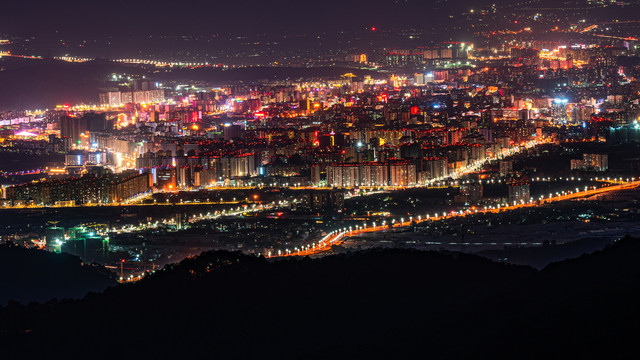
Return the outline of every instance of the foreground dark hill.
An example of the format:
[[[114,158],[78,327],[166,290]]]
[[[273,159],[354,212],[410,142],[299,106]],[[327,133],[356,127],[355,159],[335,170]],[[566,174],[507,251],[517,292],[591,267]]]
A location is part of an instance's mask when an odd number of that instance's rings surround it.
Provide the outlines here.
[[[53,353],[96,358],[137,357],[278,358],[320,359],[333,358],[409,358],[415,356],[441,358],[581,358],[611,357],[633,348],[640,318],[636,305],[640,297],[640,262],[636,261],[640,243],[637,239],[625,239],[600,252],[552,265],[540,272],[528,267],[500,264],[473,255],[396,250],[374,251],[315,259],[294,259],[272,262],[235,253],[210,252],[168,268],[136,284],[111,288],[99,295],[93,294],[80,301],[70,300],[26,307],[15,305],[0,309],[0,345],[9,353],[35,356]]]
[[[0,304],[5,304],[11,300],[26,303],[33,301],[46,301],[53,298],[81,298],[91,291],[97,292],[103,290],[107,287],[117,284],[110,272],[100,267],[88,266],[83,266],[80,258],[67,254],[57,254],[46,251],[29,249],[20,246],[0,245]]]

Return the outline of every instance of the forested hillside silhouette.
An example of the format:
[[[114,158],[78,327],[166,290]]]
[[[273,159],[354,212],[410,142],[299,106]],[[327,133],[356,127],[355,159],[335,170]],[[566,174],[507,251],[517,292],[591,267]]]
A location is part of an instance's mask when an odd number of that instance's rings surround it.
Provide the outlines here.
[[[42,250],[30,249],[15,245],[3,244],[0,248],[0,304],[6,304],[11,300],[24,303],[35,301],[45,301],[55,298],[83,298],[89,291],[100,292],[109,286],[116,285],[115,276],[101,266],[82,265],[82,260],[75,256],[63,253],[58,254]]]
[[[504,264],[468,254],[403,250],[377,250],[312,259],[298,258],[271,261],[234,252],[209,252],[168,267],[135,284],[109,288],[102,294],[91,294],[81,300],[54,301],[26,306],[13,303],[0,310],[1,343],[8,352],[40,357],[53,352],[59,356],[189,358],[202,355],[208,358],[313,359],[341,358],[360,359],[383,358],[549,358],[609,358],[634,350],[640,316],[637,305],[640,298],[640,243],[638,239],[626,238],[600,251],[574,259],[552,264],[540,271],[530,267]]]

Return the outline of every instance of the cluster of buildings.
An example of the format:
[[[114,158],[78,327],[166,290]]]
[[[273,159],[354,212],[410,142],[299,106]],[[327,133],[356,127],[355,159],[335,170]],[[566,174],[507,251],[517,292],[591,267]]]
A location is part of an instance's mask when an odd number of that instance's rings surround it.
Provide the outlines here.
[[[415,186],[418,182],[416,168],[416,164],[409,161],[390,161],[386,162],[358,163],[344,163],[328,165],[326,169],[326,184],[330,187],[337,187],[341,188],[345,187],[376,186]]]
[[[116,175],[110,174],[86,174],[80,177],[74,177],[41,181],[12,186],[4,189],[1,201],[3,206],[29,206],[33,205],[42,206],[102,205],[120,203],[136,196],[151,191],[154,184],[150,173],[138,174],[136,171]]]
[[[99,101],[101,105],[113,107],[118,107],[130,103],[151,103],[160,102],[165,100],[165,90],[161,89],[154,89],[156,90],[128,91],[120,91],[101,93]]]
[[[95,230],[84,227],[73,227],[66,229],[57,225],[53,225],[45,229],[44,238],[46,248],[51,251],[59,252],[63,252],[75,255],[88,262],[95,262],[102,263],[107,260],[109,249],[109,239],[96,234]]]
[[[78,178],[67,178],[17,186],[5,191],[5,198],[47,204],[63,201],[110,203],[119,201],[151,189],[181,189],[228,185],[325,186],[339,188],[424,185],[457,173],[488,158],[504,158],[515,146],[536,139],[552,137],[559,141],[640,141],[640,84],[640,65],[633,58],[637,49],[614,40],[604,41],[588,45],[568,45],[540,41],[504,42],[497,48],[480,48],[468,43],[449,43],[428,47],[387,50],[351,56],[353,63],[384,63],[393,71],[371,75],[345,74],[339,76],[300,80],[265,80],[212,87],[199,82],[184,86],[173,83],[164,87],[150,79],[136,79],[129,85],[100,95],[101,109],[60,109],[41,115],[48,138],[26,140],[8,136],[6,144],[12,147],[34,147],[65,153],[65,172]],[[571,169],[607,171],[607,156],[585,154],[584,159],[571,161]],[[117,175],[101,173],[103,167],[117,174],[128,170],[147,179],[128,188]],[[513,164],[504,159],[493,170],[503,176],[513,171]],[[25,130],[18,125],[11,125],[9,132]],[[527,198],[516,190],[514,199]],[[463,196],[475,197],[476,189]]]
[[[124,105],[133,103],[144,104],[149,104],[161,102],[166,99],[166,93],[165,89],[159,88],[159,84],[155,82],[142,79],[136,79],[131,84],[115,91],[111,91],[99,94],[99,103],[104,106],[111,107],[119,107]]]
[[[571,170],[578,170],[589,171],[604,172],[608,170],[608,154],[583,154],[583,159],[572,159],[570,162],[570,166]]]
[[[417,66],[436,63],[440,60],[454,60],[468,59],[469,53],[474,48],[472,43],[448,42],[434,46],[426,46],[414,48],[399,48],[391,49],[380,54],[373,59],[378,63],[387,67],[394,67]]]
[[[236,178],[251,177],[257,175],[256,156],[252,153],[234,153],[220,154],[202,153],[191,156],[175,156],[165,152],[159,151],[155,153],[148,152],[136,159],[136,167],[142,171],[149,171],[156,180],[159,173],[169,172],[176,181],[163,184],[165,188],[169,186],[177,188],[195,188],[215,185]]]

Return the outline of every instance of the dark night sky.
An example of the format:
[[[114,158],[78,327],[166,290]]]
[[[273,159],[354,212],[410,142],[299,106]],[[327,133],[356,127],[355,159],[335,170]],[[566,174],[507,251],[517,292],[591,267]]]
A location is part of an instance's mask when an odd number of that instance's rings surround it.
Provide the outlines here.
[[[59,30],[66,34],[100,35],[202,33],[222,32],[315,31],[362,28],[371,26],[390,27],[421,26],[447,13],[459,13],[470,0],[429,0],[425,1],[409,0],[367,0],[285,1],[247,0],[243,1],[195,0],[186,1],[168,0],[145,1],[133,0],[116,0],[94,1],[63,0],[59,1],[5,1],[0,16],[0,33],[41,35]]]

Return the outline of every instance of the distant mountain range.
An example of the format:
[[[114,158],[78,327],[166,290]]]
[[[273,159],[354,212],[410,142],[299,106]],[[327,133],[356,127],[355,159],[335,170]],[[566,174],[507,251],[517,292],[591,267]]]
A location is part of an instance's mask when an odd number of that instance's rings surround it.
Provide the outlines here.
[[[121,65],[110,61],[100,60],[83,63],[69,63],[51,60],[11,60],[5,70],[0,72],[0,110],[18,110],[51,109],[57,105],[98,104],[98,93],[118,85],[107,81],[112,73],[145,74],[149,77],[161,81],[173,81],[177,82],[200,81],[223,84],[239,81],[278,80],[319,77],[337,78],[341,75],[350,72],[360,75],[376,73],[371,71],[333,67],[296,68],[274,67],[259,67],[224,70],[216,68],[186,69],[177,69],[159,74],[137,67]]]

